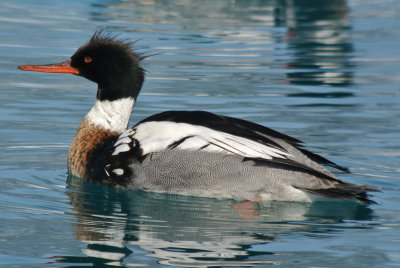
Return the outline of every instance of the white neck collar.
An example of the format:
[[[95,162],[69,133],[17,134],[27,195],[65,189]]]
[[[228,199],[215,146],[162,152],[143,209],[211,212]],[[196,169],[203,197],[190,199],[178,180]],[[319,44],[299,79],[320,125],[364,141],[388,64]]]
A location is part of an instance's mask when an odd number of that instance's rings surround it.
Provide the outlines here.
[[[93,108],[89,112],[86,116],[87,120],[91,123],[104,129],[115,132],[122,133],[125,129],[126,131],[135,101],[132,97],[111,101],[105,100],[103,101],[97,100]]]

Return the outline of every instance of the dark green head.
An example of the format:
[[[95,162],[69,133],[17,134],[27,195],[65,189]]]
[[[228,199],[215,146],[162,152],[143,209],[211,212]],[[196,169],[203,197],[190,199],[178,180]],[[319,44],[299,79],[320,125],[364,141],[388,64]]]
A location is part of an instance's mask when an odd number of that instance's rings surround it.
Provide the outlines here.
[[[125,40],[118,39],[113,35],[100,32],[96,32],[91,38],[88,43],[79,48],[70,59],[70,65],[78,70],[80,75],[98,84],[97,98],[100,100],[113,100],[121,98],[130,97],[136,98],[142,86],[144,79],[144,71],[140,66],[140,61],[144,58],[133,51],[132,43]]]
[[[115,100],[130,97],[136,98],[140,91],[144,80],[144,70],[140,67],[140,62],[144,57],[134,52],[132,47],[133,43],[117,38],[116,35],[108,34],[98,31],[91,38],[88,43],[79,48],[68,61],[55,64],[41,65],[22,65],[18,67],[20,70],[54,73],[66,73],[78,75],[86,78],[98,84],[97,98],[100,100]]]

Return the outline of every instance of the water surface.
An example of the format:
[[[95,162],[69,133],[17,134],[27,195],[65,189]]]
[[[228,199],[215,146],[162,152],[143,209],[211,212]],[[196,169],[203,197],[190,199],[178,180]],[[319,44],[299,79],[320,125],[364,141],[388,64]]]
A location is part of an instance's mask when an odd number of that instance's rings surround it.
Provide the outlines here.
[[[400,4],[393,0],[275,1],[95,1],[30,1],[0,1],[0,150],[0,267],[142,266],[159,267],[175,266],[191,267],[268,266],[293,267],[397,267],[400,263],[400,188],[399,184],[400,140],[400,61],[398,44],[400,40]],[[200,109],[257,122],[305,141],[309,149],[351,169],[352,174],[334,173],[347,182],[375,185],[380,191],[373,196],[380,205],[365,206],[347,202],[319,202],[315,203],[269,202],[255,206],[258,217],[247,221],[232,208],[238,201],[168,195],[114,189],[83,182],[66,174],[66,160],[68,149],[80,121],[94,103],[96,85],[82,78],[68,75],[30,73],[16,70],[17,65],[63,62],[99,28],[120,33],[123,38],[138,40],[138,49],[144,53],[162,53],[144,60],[147,78],[132,117],[132,124],[156,112],[172,109]]]

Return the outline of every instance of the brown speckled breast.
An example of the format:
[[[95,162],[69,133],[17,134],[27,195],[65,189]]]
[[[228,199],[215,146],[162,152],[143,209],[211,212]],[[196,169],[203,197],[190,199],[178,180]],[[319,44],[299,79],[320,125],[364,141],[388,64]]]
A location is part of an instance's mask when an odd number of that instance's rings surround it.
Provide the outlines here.
[[[71,145],[68,156],[68,170],[69,174],[88,180],[93,180],[90,177],[90,173],[87,169],[89,165],[89,162],[92,158],[92,153],[100,147],[104,146],[105,141],[110,141],[110,139],[118,137],[119,133],[109,131],[94,125],[84,118],[80,125],[74,138]],[[99,167],[99,169],[103,169],[105,167]]]

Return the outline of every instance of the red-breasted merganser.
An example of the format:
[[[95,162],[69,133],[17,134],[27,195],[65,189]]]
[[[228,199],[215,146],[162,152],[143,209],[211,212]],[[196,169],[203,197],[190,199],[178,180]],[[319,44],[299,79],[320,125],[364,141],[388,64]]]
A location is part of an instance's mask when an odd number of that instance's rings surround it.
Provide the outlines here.
[[[44,65],[24,65],[17,67],[22,70],[55,73],[66,73],[82,76],[98,84],[96,104],[83,119],[74,138],[68,154],[68,170],[71,175],[93,182],[116,187],[207,197],[226,198],[256,202],[268,200],[311,201],[318,196],[359,200],[364,203],[372,203],[367,192],[376,190],[371,186],[345,183],[319,164],[326,164],[343,171],[347,169],[304,149],[300,141],[263,126],[248,121],[201,111],[168,111],[153,115],[141,121],[131,128],[127,128],[132,110],[144,80],[144,71],[140,65],[143,57],[132,48],[132,43],[112,35],[96,32],[87,43],[78,49],[68,61],[56,64]]]

